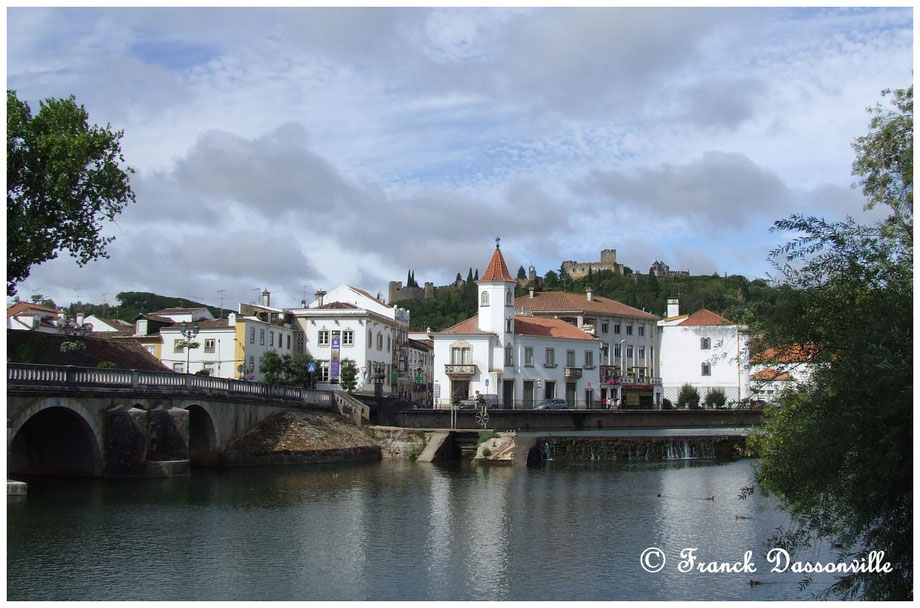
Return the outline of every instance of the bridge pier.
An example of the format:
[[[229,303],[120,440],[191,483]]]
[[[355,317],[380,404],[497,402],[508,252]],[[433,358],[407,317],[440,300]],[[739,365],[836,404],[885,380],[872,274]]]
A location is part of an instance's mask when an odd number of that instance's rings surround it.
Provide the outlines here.
[[[149,411],[131,406],[119,406],[105,412],[105,477],[125,477],[144,476],[153,477],[190,475],[188,439],[188,411],[173,407],[155,408]]]

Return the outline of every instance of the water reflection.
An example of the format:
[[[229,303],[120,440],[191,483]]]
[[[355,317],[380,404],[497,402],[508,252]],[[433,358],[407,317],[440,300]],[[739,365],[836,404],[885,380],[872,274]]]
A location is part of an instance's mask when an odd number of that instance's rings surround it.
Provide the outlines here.
[[[747,550],[756,551],[763,570],[762,542],[784,518],[769,500],[756,496],[742,502],[736,493],[753,479],[751,463],[547,463],[535,468],[514,467],[478,468],[465,463],[429,464],[401,461],[340,466],[260,468],[207,472],[183,479],[116,481],[82,480],[32,480],[28,499],[8,502],[8,599],[235,600],[544,600],[801,599],[795,575],[759,576],[763,585],[749,586],[750,575],[681,574],[675,569],[681,549],[695,546],[703,559],[739,561]],[[666,569],[652,575],[640,568],[639,553],[651,546],[661,547],[669,560]]]

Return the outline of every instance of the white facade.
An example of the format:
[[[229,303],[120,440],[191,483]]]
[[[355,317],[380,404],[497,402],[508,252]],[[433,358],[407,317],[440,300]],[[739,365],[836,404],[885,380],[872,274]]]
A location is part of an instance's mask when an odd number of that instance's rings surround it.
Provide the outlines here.
[[[660,369],[664,396],[677,406],[677,396],[683,384],[689,384],[699,391],[701,405],[710,389],[723,389],[728,403],[736,403],[751,397],[749,350],[749,334],[746,326],[734,324],[720,316],[705,309],[691,315],[670,316],[658,322],[660,343]],[[676,312],[672,307],[668,312]]]
[[[768,350],[751,357],[751,382],[752,400],[767,403],[775,403],[783,393],[811,384],[816,366],[813,360],[815,353],[814,347],[795,346]]]
[[[299,330],[303,332],[303,347],[317,362],[317,388],[334,390],[340,388],[334,376],[334,361],[338,358],[339,366],[346,358],[354,361],[358,370],[356,392],[372,393],[379,389],[383,395],[396,394],[409,394],[412,381],[409,372],[408,328],[410,315],[403,309],[389,306],[366,292],[343,284],[328,293],[318,292],[317,297],[310,305],[291,311]]]
[[[473,396],[477,391],[505,408],[527,408],[547,398],[565,398],[573,408],[599,407],[599,390],[600,342],[587,333],[559,319],[541,318],[515,314],[513,293],[516,282],[509,274],[500,251],[497,247],[489,266],[478,283],[478,315],[433,336],[435,397],[436,407],[448,407],[453,402]]]

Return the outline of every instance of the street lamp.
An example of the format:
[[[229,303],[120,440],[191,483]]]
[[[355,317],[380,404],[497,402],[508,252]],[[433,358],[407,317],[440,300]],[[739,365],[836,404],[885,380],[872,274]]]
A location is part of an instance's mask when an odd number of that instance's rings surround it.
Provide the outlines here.
[[[185,338],[185,347],[187,355],[186,373],[189,373],[190,359],[190,351],[193,347],[192,339],[198,335],[199,331],[199,326],[198,322],[190,323],[186,321],[179,322],[179,331]]]

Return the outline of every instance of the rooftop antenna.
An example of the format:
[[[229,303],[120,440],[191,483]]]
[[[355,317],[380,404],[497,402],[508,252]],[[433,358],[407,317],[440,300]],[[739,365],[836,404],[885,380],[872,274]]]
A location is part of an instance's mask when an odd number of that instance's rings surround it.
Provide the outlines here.
[[[253,291],[255,291],[257,295],[257,297],[250,303],[253,305],[255,305],[258,300],[258,296],[261,292],[261,288],[254,288],[250,290]]]
[[[227,290],[225,289],[221,289],[216,291],[219,295],[219,307],[220,309],[219,318],[223,318],[223,304],[224,298],[223,293]]]

